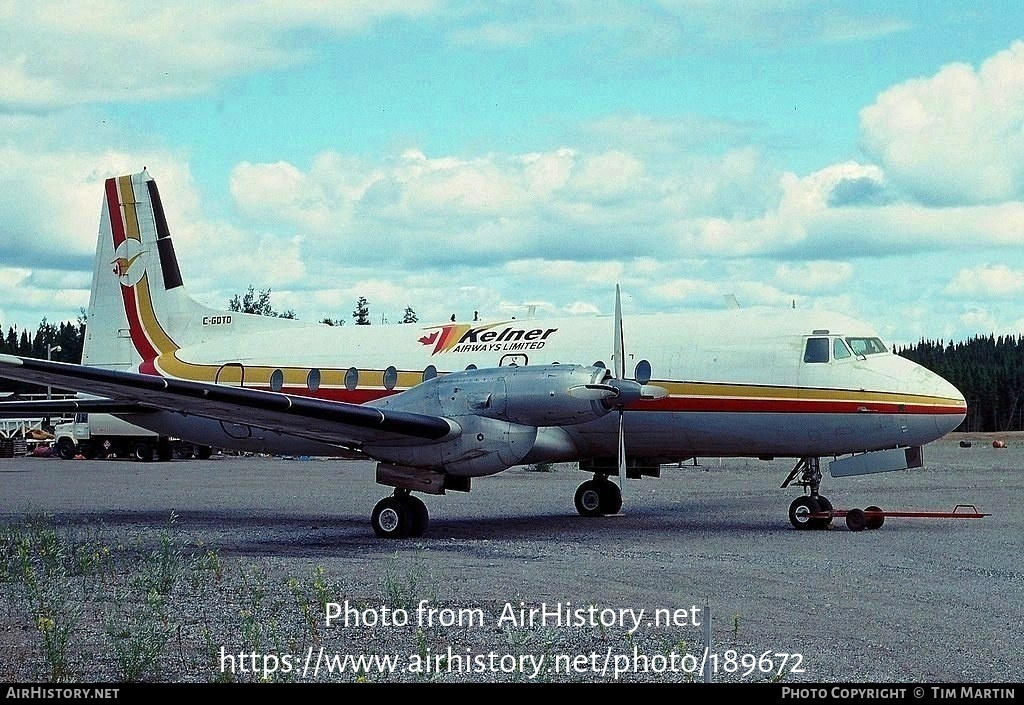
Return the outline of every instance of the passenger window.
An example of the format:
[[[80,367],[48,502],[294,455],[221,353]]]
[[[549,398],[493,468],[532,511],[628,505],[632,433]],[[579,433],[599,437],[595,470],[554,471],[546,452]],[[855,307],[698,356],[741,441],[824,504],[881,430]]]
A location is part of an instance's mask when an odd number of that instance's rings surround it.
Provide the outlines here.
[[[833,340],[833,359],[843,359],[851,357],[851,353],[841,338],[837,338]]]
[[[650,362],[643,358],[635,367],[635,380],[641,384],[647,384],[650,382],[652,374],[652,368]]]
[[[321,383],[321,374],[320,370],[316,368],[312,368],[307,375],[306,385],[310,392],[317,392]]]
[[[280,369],[275,369],[270,378],[270,389],[275,392],[282,392],[284,381],[284,372]]]
[[[827,363],[829,360],[829,350],[830,342],[828,338],[809,338],[806,344],[803,361],[806,363]]]

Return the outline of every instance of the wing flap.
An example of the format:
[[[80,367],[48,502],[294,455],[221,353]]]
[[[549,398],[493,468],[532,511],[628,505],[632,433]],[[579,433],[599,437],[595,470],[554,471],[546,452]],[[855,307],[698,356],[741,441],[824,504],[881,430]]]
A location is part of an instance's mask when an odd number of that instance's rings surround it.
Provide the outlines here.
[[[101,402],[126,405],[121,411],[164,410],[241,424],[343,444],[359,445],[364,443],[408,439],[436,441],[450,437],[460,431],[456,424],[442,417],[244,388],[185,380],[0,354],[0,376],[103,396],[106,400],[79,400],[79,404],[95,402],[95,410],[103,409]],[[6,402],[23,406],[29,402]]]

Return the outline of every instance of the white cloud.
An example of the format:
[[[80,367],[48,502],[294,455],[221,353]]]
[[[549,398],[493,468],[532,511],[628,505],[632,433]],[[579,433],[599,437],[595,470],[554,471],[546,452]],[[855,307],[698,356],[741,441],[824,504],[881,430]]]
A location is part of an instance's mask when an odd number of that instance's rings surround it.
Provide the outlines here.
[[[90,261],[95,248],[98,219],[103,200],[102,183],[106,177],[140,170],[143,165],[140,157],[124,152],[31,152],[9,147],[0,149],[0,192],[18,194],[17,198],[0,199],[0,230],[5,264],[46,264],[57,269],[67,259],[86,258]],[[192,203],[190,178],[186,166],[167,154],[149,154],[158,161],[162,184],[175,194],[175,205],[167,211],[169,219],[180,214],[182,205]]]
[[[606,202],[628,197],[644,187],[644,166],[635,156],[622,151],[615,150],[585,157],[571,178],[569,186],[578,197],[593,202]]]
[[[1024,42],[1018,40],[1009,48],[989,58],[977,69],[962,63],[950,64],[931,77],[915,79],[893,87],[880,94],[874,104],[861,110],[861,125],[864,149],[878,160],[890,178],[924,203],[950,205],[990,203],[1021,198],[1024,194],[1024,87]]]
[[[309,43],[295,41],[295,34],[345,34],[391,17],[415,18],[436,8],[435,0],[356,1],[326,4],[315,0],[297,0],[284,4],[239,2],[154,4],[113,0],[96,0],[86,3],[43,2],[7,4],[0,13],[0,110],[42,110],[81,103],[149,100],[202,93],[222,79],[269,67],[282,68],[310,59]]]
[[[783,286],[792,291],[804,293],[832,293],[841,288],[852,276],[854,269],[852,263],[835,261],[816,261],[797,264],[783,264],[776,267],[775,272],[775,278]]]
[[[1003,331],[997,318],[990,311],[983,309],[971,309],[961,314],[959,318],[962,325],[969,330],[989,332]]]
[[[1024,271],[1011,269],[1004,265],[981,265],[973,268],[960,270],[946,286],[943,292],[951,296],[988,299],[1009,299],[1016,298],[1024,294]]]

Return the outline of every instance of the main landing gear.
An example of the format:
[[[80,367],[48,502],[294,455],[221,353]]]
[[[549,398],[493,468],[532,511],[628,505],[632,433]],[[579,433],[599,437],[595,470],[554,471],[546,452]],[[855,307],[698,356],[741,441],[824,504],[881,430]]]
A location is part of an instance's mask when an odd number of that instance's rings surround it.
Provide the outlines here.
[[[789,518],[792,525],[797,529],[827,529],[830,525],[832,520],[831,513],[834,507],[829,500],[819,494],[820,483],[822,478],[820,467],[820,459],[816,457],[805,457],[799,461],[782,486],[783,489],[793,483],[798,473],[801,478],[794,483],[808,488],[809,494],[795,499],[791,504],[789,510]],[[820,516],[827,513],[827,517]]]
[[[605,475],[595,474],[594,479],[583,482],[576,490],[574,501],[579,514],[586,517],[618,514],[622,506],[622,497],[620,488]]]
[[[413,538],[423,536],[428,526],[428,511],[424,502],[404,489],[396,489],[393,495],[380,500],[375,506],[371,515],[371,521],[375,534],[381,538]]]

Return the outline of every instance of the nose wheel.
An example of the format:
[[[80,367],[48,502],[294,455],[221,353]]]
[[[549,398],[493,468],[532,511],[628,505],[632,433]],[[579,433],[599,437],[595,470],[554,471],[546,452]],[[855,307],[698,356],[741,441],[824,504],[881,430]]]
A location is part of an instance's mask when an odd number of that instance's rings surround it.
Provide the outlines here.
[[[789,519],[794,528],[803,530],[828,528],[832,520],[831,514],[833,507],[830,501],[825,496],[800,496],[792,502],[789,509]]]
[[[785,488],[791,484],[797,484],[808,488],[809,494],[795,499],[791,504],[789,510],[789,519],[794,528],[801,530],[828,528],[832,521],[833,505],[828,499],[818,493],[822,477],[820,469],[820,459],[816,457],[808,457],[800,459],[781,487]],[[800,479],[796,479],[799,473]]]

